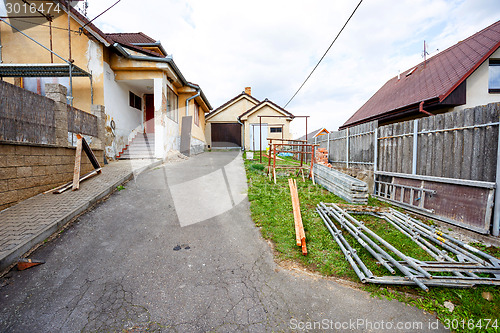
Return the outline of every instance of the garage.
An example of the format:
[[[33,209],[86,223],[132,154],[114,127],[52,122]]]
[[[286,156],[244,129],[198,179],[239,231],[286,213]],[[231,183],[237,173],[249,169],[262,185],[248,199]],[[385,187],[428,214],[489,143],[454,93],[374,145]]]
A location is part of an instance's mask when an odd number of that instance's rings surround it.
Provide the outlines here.
[[[241,147],[241,125],[238,123],[211,123],[211,137],[212,147]]]

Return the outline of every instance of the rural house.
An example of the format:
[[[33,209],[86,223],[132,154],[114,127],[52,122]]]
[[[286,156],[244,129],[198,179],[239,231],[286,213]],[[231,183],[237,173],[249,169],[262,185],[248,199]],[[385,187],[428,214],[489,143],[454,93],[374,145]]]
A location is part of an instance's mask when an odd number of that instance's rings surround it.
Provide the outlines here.
[[[66,1],[60,1],[63,14],[50,19],[41,16],[38,24],[26,27],[21,32],[15,29],[27,20],[12,18],[0,23],[2,49],[0,63],[0,76],[6,81],[41,95],[45,94],[45,83],[58,83],[66,87],[68,92],[68,103],[79,109],[91,113],[91,105],[103,105],[106,116],[105,154],[108,159],[143,157],[164,158],[169,151],[181,149],[181,129],[186,128],[184,151],[199,153],[205,149],[205,114],[211,110],[210,104],[199,86],[188,81],[160,42],[142,33],[104,33],[73,7],[66,9]],[[122,153],[136,136],[139,141],[149,141],[148,152]]]
[[[388,81],[357,111],[339,128],[343,129],[375,120],[381,125],[458,110],[500,101],[500,20],[479,32],[420,63]]]
[[[297,138],[297,140],[306,140],[307,137],[307,140],[312,139],[314,140],[314,138],[329,134],[329,131],[325,128],[320,128],[318,129],[313,131],[309,133],[308,132],[306,137],[306,135],[300,136],[302,137]]]
[[[207,125],[206,134],[206,141],[210,148],[219,148],[240,147],[246,150],[261,150],[261,142],[263,150],[267,145],[267,138],[291,139],[290,128],[290,123],[295,117],[289,112],[267,99],[261,102],[251,95],[251,88],[247,87],[243,92],[214,110],[206,116]]]

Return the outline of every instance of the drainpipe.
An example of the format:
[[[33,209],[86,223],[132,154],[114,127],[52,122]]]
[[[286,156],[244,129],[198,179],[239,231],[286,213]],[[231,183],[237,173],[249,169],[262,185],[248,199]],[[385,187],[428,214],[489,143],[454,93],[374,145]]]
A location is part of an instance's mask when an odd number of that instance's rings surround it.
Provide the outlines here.
[[[423,109],[424,101],[421,101],[419,105],[419,112],[423,113],[429,116],[433,116],[433,114]]]
[[[189,83],[186,84],[186,85],[192,88],[196,89],[197,93],[197,94],[193,96],[186,99],[186,116],[188,116],[189,101],[198,97],[201,95],[201,89],[199,87]]]
[[[241,150],[244,151],[245,149],[245,129],[244,124],[240,121],[240,117],[237,117],[237,121],[242,127],[243,138]]]

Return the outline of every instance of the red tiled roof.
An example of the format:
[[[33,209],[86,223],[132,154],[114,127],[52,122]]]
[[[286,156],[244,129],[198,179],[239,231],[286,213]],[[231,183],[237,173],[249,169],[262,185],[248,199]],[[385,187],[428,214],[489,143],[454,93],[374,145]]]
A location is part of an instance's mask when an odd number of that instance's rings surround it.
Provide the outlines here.
[[[118,43],[132,44],[137,43],[155,43],[156,41],[152,38],[148,36],[141,32],[137,32],[139,33],[108,33],[106,34],[109,38]]]
[[[418,104],[420,102],[439,98],[440,103],[452,92],[500,46],[500,21],[497,22],[479,32],[441,52],[427,60],[424,67],[424,62],[402,73],[399,81],[396,76],[387,82],[355,113],[340,127],[343,128],[376,119],[389,112],[393,112],[403,108]]]

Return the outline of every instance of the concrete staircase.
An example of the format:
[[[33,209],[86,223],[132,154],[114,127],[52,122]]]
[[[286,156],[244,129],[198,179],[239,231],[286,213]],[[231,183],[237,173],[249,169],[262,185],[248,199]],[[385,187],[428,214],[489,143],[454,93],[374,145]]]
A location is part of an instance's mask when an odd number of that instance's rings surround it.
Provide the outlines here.
[[[155,148],[154,133],[149,133],[145,134],[139,133],[134,138],[129,145],[128,145],[118,154],[118,159],[155,159],[154,154]]]

